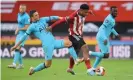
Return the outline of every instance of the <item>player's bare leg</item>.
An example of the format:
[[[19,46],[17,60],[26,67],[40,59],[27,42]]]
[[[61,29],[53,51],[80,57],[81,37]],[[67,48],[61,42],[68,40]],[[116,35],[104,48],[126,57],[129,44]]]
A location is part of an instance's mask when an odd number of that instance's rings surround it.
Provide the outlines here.
[[[46,60],[45,62],[40,64],[36,67],[34,68],[35,67],[31,67],[29,71],[29,75],[35,74],[34,73],[42,70],[46,68],[49,68],[51,66],[52,62],[52,60]]]
[[[84,57],[80,58],[79,57],[78,62],[79,64],[83,62],[84,62]]]
[[[86,44],[81,47],[81,48],[83,55],[86,66],[88,70],[87,69],[87,74],[94,75],[95,74],[94,71],[90,70],[91,68],[90,60],[88,52],[89,52],[88,46]]]

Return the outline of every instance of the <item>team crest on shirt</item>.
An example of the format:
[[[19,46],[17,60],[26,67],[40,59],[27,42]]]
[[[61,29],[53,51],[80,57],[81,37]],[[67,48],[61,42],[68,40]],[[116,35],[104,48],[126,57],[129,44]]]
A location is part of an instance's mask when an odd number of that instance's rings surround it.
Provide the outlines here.
[[[28,19],[28,22],[30,22],[30,19]]]
[[[115,24],[115,22],[112,23]]]
[[[110,21],[108,20],[104,21],[107,23]]]

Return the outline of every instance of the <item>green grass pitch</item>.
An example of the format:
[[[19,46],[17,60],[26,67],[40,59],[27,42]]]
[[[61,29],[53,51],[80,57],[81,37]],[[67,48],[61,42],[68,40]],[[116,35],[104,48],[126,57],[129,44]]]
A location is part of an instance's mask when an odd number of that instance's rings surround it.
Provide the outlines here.
[[[68,59],[53,59],[53,63],[51,67],[42,71],[40,71],[36,73],[31,76],[28,75],[29,70],[30,66],[34,66],[34,67],[38,65],[39,63],[43,62],[43,59],[33,59],[28,58],[30,59],[24,59],[24,69],[10,69],[6,66],[12,62],[12,59],[1,59],[1,80],[133,80],[133,60],[131,59],[107,59],[102,61],[100,65],[101,66],[103,66],[105,68],[106,72],[105,76],[90,76],[86,74],[86,68],[84,64],[85,63],[81,63],[81,64],[77,66],[75,64],[74,70],[76,73],[76,75],[72,75],[67,73],[66,70],[68,66]],[[91,65],[94,61],[92,58],[91,63]]]

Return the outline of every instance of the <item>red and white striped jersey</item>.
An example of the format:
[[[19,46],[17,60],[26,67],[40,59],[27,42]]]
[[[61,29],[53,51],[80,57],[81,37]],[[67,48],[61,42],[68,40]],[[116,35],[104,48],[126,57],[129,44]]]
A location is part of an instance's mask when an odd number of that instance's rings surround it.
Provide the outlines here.
[[[85,17],[83,17],[78,14],[78,10],[76,11],[69,16],[68,15],[69,19],[68,18],[69,22],[68,20],[69,24],[69,35],[82,35],[83,32],[82,31],[84,25],[85,19]],[[67,16],[66,19],[67,21]]]

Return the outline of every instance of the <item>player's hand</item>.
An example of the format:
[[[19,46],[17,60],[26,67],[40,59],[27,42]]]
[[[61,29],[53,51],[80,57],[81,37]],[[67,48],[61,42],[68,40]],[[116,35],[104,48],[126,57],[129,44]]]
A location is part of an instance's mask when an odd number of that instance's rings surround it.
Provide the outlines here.
[[[50,26],[46,28],[46,30],[52,32],[52,28]]]
[[[16,46],[13,46],[12,48],[11,46],[10,53],[16,49]]]
[[[119,39],[122,37],[118,34],[116,37]]]
[[[104,45],[107,45],[107,40],[108,39],[104,40]]]
[[[94,16],[95,16],[94,12],[91,10],[89,10],[89,13]]]
[[[19,31],[18,27],[15,32],[15,35],[17,35]]]

